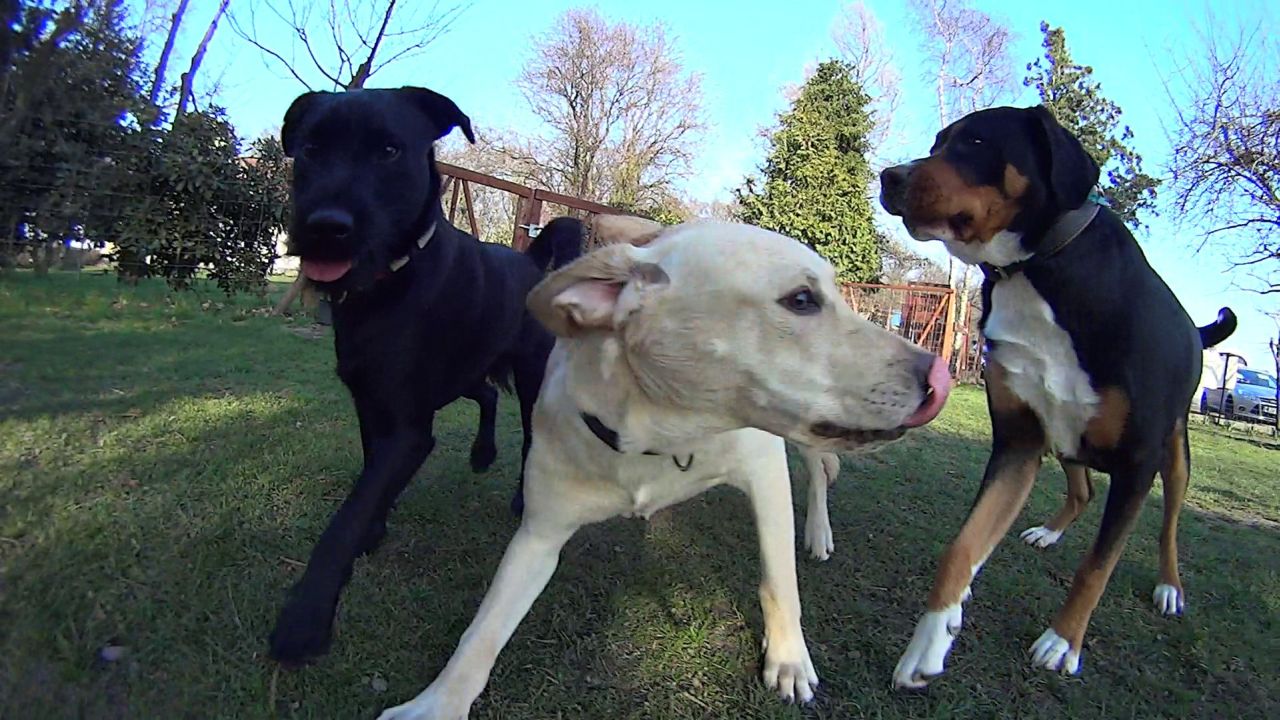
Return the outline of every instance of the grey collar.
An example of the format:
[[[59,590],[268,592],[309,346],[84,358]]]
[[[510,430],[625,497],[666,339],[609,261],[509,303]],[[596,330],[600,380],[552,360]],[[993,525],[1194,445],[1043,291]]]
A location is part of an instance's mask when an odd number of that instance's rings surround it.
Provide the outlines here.
[[[375,282],[383,279],[398,271],[408,264],[414,251],[424,249],[433,236],[437,226],[436,221],[432,223],[425,232],[416,242],[416,248],[412,248],[408,253],[390,262],[388,273],[379,273],[375,278]],[[342,304],[347,298],[350,292],[344,290],[334,301],[337,304]]]
[[[1084,231],[1097,215],[1101,206],[1089,200],[1081,206],[1062,214],[1047,231],[1042,241],[1042,249],[1026,259],[1002,266],[982,262],[979,266],[985,277],[993,282],[1010,278],[1014,275],[1021,272],[1034,263],[1057,254]]]

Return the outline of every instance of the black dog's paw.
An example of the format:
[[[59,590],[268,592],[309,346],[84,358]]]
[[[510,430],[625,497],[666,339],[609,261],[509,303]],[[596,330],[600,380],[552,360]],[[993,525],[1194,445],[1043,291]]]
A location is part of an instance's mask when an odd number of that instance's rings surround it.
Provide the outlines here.
[[[370,523],[360,543],[358,551],[360,555],[371,555],[377,550],[387,533],[386,517],[376,520]]]
[[[493,464],[496,459],[497,453],[497,448],[492,440],[482,441],[478,439],[472,446],[470,454],[470,465],[473,471],[478,473],[486,471]]]
[[[334,608],[300,601],[290,601],[283,609],[269,638],[270,658],[286,666],[301,666],[327,653],[331,645]]]

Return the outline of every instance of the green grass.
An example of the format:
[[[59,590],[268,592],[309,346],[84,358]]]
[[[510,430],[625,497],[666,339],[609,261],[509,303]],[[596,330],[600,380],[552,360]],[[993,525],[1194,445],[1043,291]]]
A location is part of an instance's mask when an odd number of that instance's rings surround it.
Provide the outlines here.
[[[105,276],[0,277],[0,718],[366,718],[417,693],[441,668],[478,604],[515,524],[506,507],[517,471],[519,430],[511,398],[503,398],[499,461],[487,475],[472,475],[465,460],[476,416],[470,402],[446,409],[437,423],[440,443],[393,515],[390,536],[377,555],[360,561],[343,600],[333,652],[305,671],[279,672],[264,657],[265,641],[285,591],[359,466],[358,437],[347,397],[335,376],[329,337],[301,322],[267,317],[258,301],[228,302],[217,294],[168,296],[161,285],[124,288]],[[965,516],[985,459],[989,426],[979,390],[960,388],[936,425],[879,454],[847,461],[832,495],[836,553],[830,562],[799,561],[806,634],[823,683],[817,701],[806,710],[782,705],[759,684],[758,554],[747,502],[732,490],[719,489],[644,521],[619,519],[582,531],[567,547],[557,574],[500,658],[472,718],[1279,717],[1280,700],[1280,452],[1197,426],[1193,431],[1193,479],[1180,539],[1190,609],[1185,619],[1163,620],[1149,608],[1157,558],[1158,489],[1092,621],[1082,676],[1064,679],[1029,668],[1024,654],[1064,597],[1075,565],[1095,532],[1103,504],[1096,501],[1057,547],[1037,552],[1017,542],[1016,531],[1046,519],[1062,495],[1063,477],[1051,463],[1012,533],[983,570],[946,674],[925,693],[891,692],[889,675],[913,629],[938,555]],[[110,643],[126,648],[122,660],[103,663],[97,651]]]

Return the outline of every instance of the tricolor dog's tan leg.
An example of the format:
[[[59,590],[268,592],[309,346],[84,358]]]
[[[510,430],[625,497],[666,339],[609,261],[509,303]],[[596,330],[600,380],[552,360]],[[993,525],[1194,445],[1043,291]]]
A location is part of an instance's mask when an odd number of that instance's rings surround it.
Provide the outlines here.
[[[1025,503],[1039,468],[1045,445],[1044,433],[1034,413],[1006,388],[1004,381],[1004,370],[992,361],[988,367],[987,388],[988,402],[993,424],[993,446],[976,502],[958,535],[941,557],[925,613],[918,622],[913,637],[894,671],[894,684],[900,687],[924,687],[930,677],[943,672],[946,656],[963,621],[962,605],[971,595],[971,582],[995,546],[1008,530]]]
[[[1059,460],[1067,480],[1067,493],[1063,506],[1045,525],[1029,528],[1021,533],[1020,538],[1029,545],[1040,548],[1045,548],[1057,542],[1065,531],[1081,514],[1093,497],[1093,484],[1087,466],[1060,458]]]
[[[1155,468],[1134,467],[1113,472],[1105,510],[1097,539],[1076,571],[1068,597],[1047,630],[1030,647],[1032,665],[1073,674],[1079,671],[1083,639],[1090,619],[1117,563],[1154,478]]]
[[[761,555],[762,579],[759,590],[765,627],[764,642],[765,659],[763,677],[766,686],[777,691],[783,699],[807,702],[813,698],[813,690],[819,682],[803,636],[795,554],[795,534],[789,473],[782,439],[761,433],[764,442],[776,442],[776,452],[763,453],[731,474],[730,481],[748,495],[756,521]]]
[[[817,451],[807,447],[800,448],[809,475],[807,495],[808,501],[806,513],[805,546],[814,558],[820,561],[826,561],[834,550],[833,534],[829,517],[827,490],[836,481],[840,467],[840,460],[837,454]]]
[[[541,522],[529,514],[533,509],[527,507],[525,517],[505,553],[493,581],[473,621],[463,635],[455,652],[437,678],[412,701],[386,710],[379,716],[379,720],[465,720],[472,704],[484,688],[496,658],[551,577],[557,565],[560,550],[577,528],[555,523]]]
[[[1185,421],[1179,422],[1169,440],[1166,459],[1160,473],[1163,485],[1164,516],[1160,539],[1160,580],[1153,593],[1153,601],[1157,609],[1164,615],[1178,615],[1183,612],[1185,604],[1185,593],[1181,584],[1178,566],[1177,532],[1179,516],[1189,482],[1190,462]]]

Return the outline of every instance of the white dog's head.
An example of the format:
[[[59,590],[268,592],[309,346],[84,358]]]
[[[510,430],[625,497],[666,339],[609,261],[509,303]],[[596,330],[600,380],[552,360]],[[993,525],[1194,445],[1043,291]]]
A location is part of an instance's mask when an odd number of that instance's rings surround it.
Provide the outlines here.
[[[614,241],[548,276],[528,295],[528,307],[557,337],[616,342],[618,359],[644,397],[656,406],[712,418],[719,430],[752,426],[819,449],[848,449],[901,436],[905,429],[929,423],[940,411],[950,387],[950,377],[942,360],[857,316],[842,299],[832,266],[803,244],[778,234],[747,225],[699,222],[664,228],[648,221],[597,219],[596,235]]]

